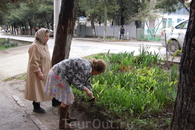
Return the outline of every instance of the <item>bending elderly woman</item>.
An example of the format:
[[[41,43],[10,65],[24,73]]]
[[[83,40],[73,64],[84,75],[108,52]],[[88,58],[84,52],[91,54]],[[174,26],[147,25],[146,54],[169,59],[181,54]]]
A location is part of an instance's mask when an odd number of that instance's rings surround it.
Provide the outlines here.
[[[74,101],[74,96],[71,87],[71,85],[82,91],[85,91],[87,96],[91,97],[89,98],[94,98],[93,94],[92,93],[92,86],[90,82],[90,77],[93,75],[97,75],[102,73],[105,72],[106,68],[106,64],[103,60],[99,59],[94,59],[88,60],[80,58],[73,58],[71,59],[66,59],[53,66],[49,73],[49,74],[46,86],[46,91],[45,91],[49,96],[53,96],[54,97],[61,102],[60,109],[59,129],[70,128],[71,128],[71,126],[68,122],[76,120],[75,118],[71,118],[69,117],[69,113],[68,111],[70,106]]]

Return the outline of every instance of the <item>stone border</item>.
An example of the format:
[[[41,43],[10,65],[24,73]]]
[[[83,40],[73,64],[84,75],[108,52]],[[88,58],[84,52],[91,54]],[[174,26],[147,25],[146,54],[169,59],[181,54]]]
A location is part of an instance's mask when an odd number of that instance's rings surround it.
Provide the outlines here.
[[[41,120],[37,120],[39,119],[34,116],[29,114],[31,113],[27,110],[24,111],[29,115],[30,118],[34,123],[40,130],[48,130],[48,128],[39,121]],[[14,95],[12,95],[13,98],[20,107],[26,108],[22,101],[20,100],[18,96]]]

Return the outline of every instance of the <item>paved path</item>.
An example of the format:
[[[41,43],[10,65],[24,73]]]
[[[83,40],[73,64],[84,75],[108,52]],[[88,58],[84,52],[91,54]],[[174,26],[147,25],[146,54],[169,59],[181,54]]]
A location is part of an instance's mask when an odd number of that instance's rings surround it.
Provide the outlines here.
[[[13,95],[15,95],[15,93],[13,93],[9,90],[9,86],[5,85],[1,80],[0,83],[0,93],[1,91],[0,106],[1,111],[0,114],[0,130],[39,130],[39,128],[31,118],[29,114],[28,114],[23,106],[20,106],[16,104],[15,100],[17,100],[17,98],[14,99]],[[42,130],[44,130],[43,128]]]

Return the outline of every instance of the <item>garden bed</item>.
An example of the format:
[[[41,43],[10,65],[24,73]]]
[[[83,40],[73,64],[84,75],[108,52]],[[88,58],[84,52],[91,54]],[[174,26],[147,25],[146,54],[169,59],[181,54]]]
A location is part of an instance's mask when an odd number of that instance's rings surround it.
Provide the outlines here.
[[[176,88],[178,80],[178,64],[169,63],[169,67],[160,59],[158,54],[153,54],[148,52],[146,48],[141,48],[140,55],[134,57],[134,53],[128,53],[110,54],[108,51],[108,54],[98,54],[87,58],[97,58],[103,59],[108,63],[107,71],[103,74],[92,77],[91,79],[93,86],[93,92],[97,100],[94,104],[87,103],[88,98],[81,92],[76,89],[73,89],[77,99],[77,103],[85,107],[85,109],[97,114],[97,117],[112,123],[116,125],[118,124],[120,128],[125,129],[138,129],[151,130],[168,129],[170,125],[172,116],[173,107],[177,93]]]
[[[14,47],[26,45],[32,43],[30,42],[22,41],[8,38],[0,38],[0,50],[3,50]]]

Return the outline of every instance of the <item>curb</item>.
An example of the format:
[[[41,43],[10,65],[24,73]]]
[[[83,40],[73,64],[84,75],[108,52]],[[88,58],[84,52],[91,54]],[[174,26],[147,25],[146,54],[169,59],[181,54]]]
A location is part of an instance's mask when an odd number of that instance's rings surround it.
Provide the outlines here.
[[[48,128],[39,121],[41,120],[39,120],[34,116],[29,114],[31,113],[27,110],[25,110],[25,114],[26,112],[28,114],[30,118],[37,127],[41,130],[48,130]],[[20,107],[26,108],[22,101],[20,100],[18,96],[14,95],[12,95],[13,98]]]
[[[101,39],[89,38],[72,38],[75,40],[84,41],[88,41],[99,42],[103,42],[103,40]]]
[[[34,123],[37,127],[39,127],[40,130],[49,130],[45,127],[46,126],[42,124],[35,116],[31,115],[30,114],[30,118]],[[28,112],[27,111],[27,113],[28,113]]]

